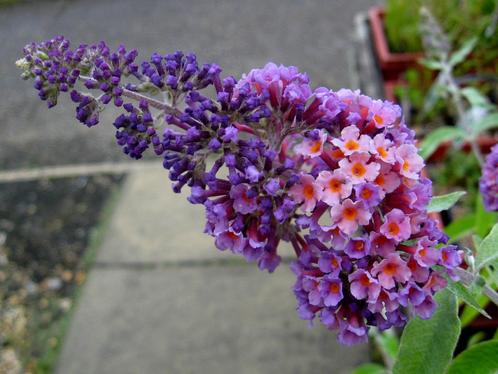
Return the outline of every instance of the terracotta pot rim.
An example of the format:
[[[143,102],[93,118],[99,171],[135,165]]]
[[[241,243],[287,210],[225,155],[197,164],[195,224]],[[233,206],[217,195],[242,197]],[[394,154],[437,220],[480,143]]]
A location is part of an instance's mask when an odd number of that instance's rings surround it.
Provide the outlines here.
[[[373,36],[373,40],[378,57],[381,63],[387,64],[391,63],[402,64],[416,64],[417,60],[423,56],[423,52],[402,52],[402,53],[390,51],[384,29],[383,19],[385,15],[385,10],[383,6],[374,6],[368,10],[368,16]]]

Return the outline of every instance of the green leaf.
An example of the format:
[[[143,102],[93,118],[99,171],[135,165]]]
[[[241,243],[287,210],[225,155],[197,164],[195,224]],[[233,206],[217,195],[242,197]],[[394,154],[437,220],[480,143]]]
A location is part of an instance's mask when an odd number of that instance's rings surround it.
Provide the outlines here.
[[[422,142],[420,146],[420,155],[425,159],[432,155],[437,148],[443,143],[448,141],[465,138],[465,133],[460,128],[447,126],[445,127],[440,127],[434,131],[428,134]]]
[[[489,264],[498,259],[498,223],[493,226],[491,231],[488,236],[484,238],[477,250],[475,261],[475,266],[477,270],[481,269],[484,266]]]
[[[393,370],[393,374],[435,374],[443,373],[450,362],[460,333],[460,322],[457,314],[458,310],[456,298],[450,291],[445,289],[439,292],[436,296],[436,300],[438,304],[436,311],[430,320],[422,320],[418,317],[410,321],[405,328],[402,336],[397,360],[394,365]]]
[[[474,87],[466,87],[461,89],[461,91],[462,95],[466,98],[473,107],[478,107],[491,108],[493,107],[488,98],[477,89]]]
[[[468,305],[465,305],[462,312],[461,312],[459,317],[461,322],[462,328],[466,327],[468,325],[478,316],[479,312],[474,308]],[[482,294],[477,297],[477,301],[479,305],[481,308],[485,308],[489,303],[489,299],[486,295]]]
[[[489,114],[483,118],[478,122],[472,125],[472,137],[475,138],[481,133],[488,130],[495,128],[498,128],[498,112],[494,112]]]
[[[478,312],[491,320],[491,316],[481,307],[478,298],[480,294],[480,289],[477,285],[473,284],[468,287],[459,282],[455,282],[448,278],[447,288],[460,299],[468,305],[473,308]]]
[[[385,368],[382,366],[377,364],[371,363],[367,363],[356,368],[350,373],[353,374],[385,374],[386,372]]]
[[[477,42],[477,37],[473,37],[465,42],[460,49],[453,53],[450,58],[448,63],[452,66],[454,66],[460,63],[471,53],[475,46]]]
[[[458,191],[447,194],[433,197],[430,202],[427,209],[429,213],[436,212],[440,212],[444,210],[448,210],[449,209],[456,204],[461,197],[467,193],[464,191]]]
[[[442,70],[444,66],[441,62],[434,60],[422,58],[417,61],[417,62],[427,68],[433,70]]]
[[[453,361],[447,372],[449,374],[492,374],[498,372],[498,340],[492,340],[477,344],[459,354]]]
[[[470,234],[474,231],[475,221],[476,218],[474,214],[470,214],[457,219],[453,221],[448,225],[446,226],[444,230],[449,237],[452,242],[454,242],[463,237]]]

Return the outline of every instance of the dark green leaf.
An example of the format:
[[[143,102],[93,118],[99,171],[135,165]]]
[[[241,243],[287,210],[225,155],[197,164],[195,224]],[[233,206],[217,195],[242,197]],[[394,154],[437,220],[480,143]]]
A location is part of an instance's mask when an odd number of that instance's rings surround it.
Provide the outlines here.
[[[447,374],[492,374],[498,372],[498,340],[490,340],[492,341],[483,342],[475,345],[458,355],[451,364],[448,370]]]
[[[475,266],[477,270],[481,269],[482,267],[490,264],[498,259],[498,223],[493,226],[491,231],[488,236],[484,238],[477,250],[475,261]]]
[[[434,196],[431,200],[427,208],[428,212],[440,212],[444,210],[450,209],[454,205],[455,205],[462,196],[467,193],[464,191],[458,191],[447,194],[438,196]]]
[[[457,342],[460,331],[460,324],[457,313],[457,304],[456,297],[448,290],[442,290],[436,296],[436,300],[438,304],[436,311],[430,320],[422,320],[418,317],[410,321],[405,328],[402,336],[397,360],[394,365],[393,374],[430,374],[443,373],[450,362]]]
[[[385,374],[386,372],[385,368],[382,366],[377,364],[371,363],[367,363],[353,370],[351,374]]]
[[[465,134],[460,128],[454,127],[440,127],[432,132],[428,134],[422,142],[420,146],[420,155],[425,159],[432,155],[432,154],[442,143],[453,140],[465,138]]]

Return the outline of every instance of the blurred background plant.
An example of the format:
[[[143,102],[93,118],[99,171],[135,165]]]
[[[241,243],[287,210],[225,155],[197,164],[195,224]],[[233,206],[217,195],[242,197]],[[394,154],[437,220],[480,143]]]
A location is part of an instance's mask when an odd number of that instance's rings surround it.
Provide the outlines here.
[[[498,40],[497,24],[498,20],[498,2],[494,0],[442,0],[438,1],[424,0],[407,1],[397,0],[388,0],[386,4],[385,29],[390,49],[394,52],[428,52],[423,41],[423,35],[429,34],[420,30],[421,16],[419,12],[420,6],[425,6],[432,15],[447,43],[447,48],[457,51],[472,39],[473,41],[471,52],[452,66],[452,72],[457,83],[462,86],[473,87],[489,99],[492,103],[496,103],[497,96]],[[395,93],[405,105],[411,114],[415,125],[436,126],[438,121],[451,121],[455,113],[448,110],[442,98],[435,99],[428,108],[425,98],[430,92],[434,78],[434,73],[431,68],[426,65],[421,65],[416,68],[408,69],[403,78],[403,83],[397,86]]]
[[[450,42],[456,46],[460,46],[466,41],[475,37],[479,39],[473,54],[473,58],[462,64],[458,73],[474,70],[479,73],[488,70],[492,72],[496,71],[498,52],[498,35],[495,31],[498,18],[496,0],[415,0],[411,1],[397,0],[387,0],[386,5],[385,25],[390,49],[395,52],[422,52],[423,48],[422,38],[419,29],[420,18],[419,9],[425,5],[441,25],[443,31],[448,35]]]

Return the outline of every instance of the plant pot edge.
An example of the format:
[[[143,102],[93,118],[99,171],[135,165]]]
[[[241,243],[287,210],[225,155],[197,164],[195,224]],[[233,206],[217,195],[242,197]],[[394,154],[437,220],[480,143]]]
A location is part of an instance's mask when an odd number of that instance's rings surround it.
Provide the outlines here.
[[[423,56],[422,52],[418,53],[409,52],[401,53],[396,53],[391,51],[388,44],[383,21],[385,14],[385,8],[382,6],[374,6],[369,9],[368,14],[368,18],[373,40],[373,45],[380,69],[385,80],[396,80],[408,69],[417,66],[417,60]]]

